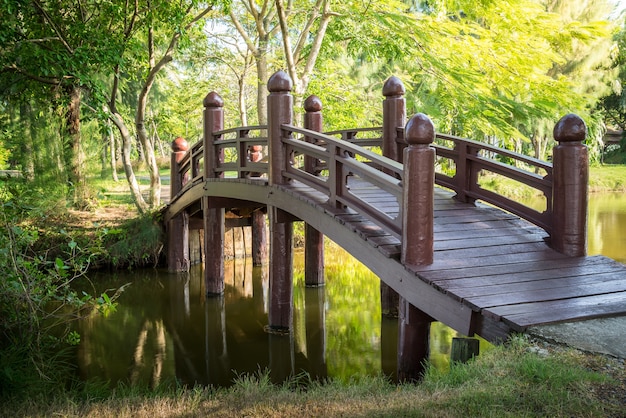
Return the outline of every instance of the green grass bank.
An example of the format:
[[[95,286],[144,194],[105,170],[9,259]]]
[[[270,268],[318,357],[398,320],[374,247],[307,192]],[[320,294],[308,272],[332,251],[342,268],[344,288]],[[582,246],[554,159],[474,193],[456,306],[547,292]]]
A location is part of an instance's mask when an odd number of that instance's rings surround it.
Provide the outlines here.
[[[149,389],[122,387],[111,391],[103,389],[104,385],[88,384],[83,388],[48,396],[41,394],[29,398],[5,402],[0,409],[0,416],[129,417],[209,416],[224,417],[503,417],[623,417],[626,410],[626,378],[623,361],[585,354],[572,350],[555,347],[540,347],[519,336],[504,345],[491,350],[467,363],[453,365],[448,373],[430,368],[421,383],[394,385],[382,378],[357,378],[348,384],[333,382],[318,383],[309,381],[306,376],[299,376],[284,384],[274,385],[267,373],[240,377],[232,388],[216,389],[210,387]]]

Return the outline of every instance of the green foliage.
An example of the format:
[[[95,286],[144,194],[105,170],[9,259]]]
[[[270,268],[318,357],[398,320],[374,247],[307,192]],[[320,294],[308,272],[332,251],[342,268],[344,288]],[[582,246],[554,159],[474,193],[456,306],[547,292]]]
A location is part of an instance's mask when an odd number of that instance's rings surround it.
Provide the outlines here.
[[[70,367],[65,358],[69,347],[78,343],[80,336],[70,330],[70,323],[80,315],[88,314],[94,310],[110,310],[115,308],[114,299],[105,294],[96,299],[85,293],[79,294],[70,287],[75,279],[84,275],[93,255],[81,249],[75,241],[69,237],[55,257],[46,251],[34,251],[40,239],[40,231],[24,220],[25,214],[37,212],[39,208],[26,206],[22,200],[24,190],[12,184],[0,186],[0,269],[2,276],[0,283],[0,397],[31,393],[43,390],[53,391],[59,388],[59,384],[68,378]]]
[[[119,228],[102,230],[103,238],[103,245],[105,252],[102,262],[117,268],[128,267],[126,268],[139,267],[149,265],[155,266],[159,261],[164,240],[164,234],[157,218],[158,213],[155,212],[131,219],[122,224]]]

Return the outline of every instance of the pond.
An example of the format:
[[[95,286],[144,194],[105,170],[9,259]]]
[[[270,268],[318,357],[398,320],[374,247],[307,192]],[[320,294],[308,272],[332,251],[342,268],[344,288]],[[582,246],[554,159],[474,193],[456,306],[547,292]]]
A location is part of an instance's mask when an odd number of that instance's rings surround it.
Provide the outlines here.
[[[108,382],[113,386],[120,382],[153,385],[168,382],[222,386],[232,385],[237,376],[268,371],[276,383],[291,375],[305,372],[314,379],[332,378],[346,381],[359,376],[384,374],[395,380],[397,328],[397,320],[380,316],[379,279],[360,263],[327,239],[325,269],[326,285],[318,288],[305,288],[303,254],[296,251],[294,258],[294,322],[291,337],[266,334],[269,283],[266,268],[252,267],[250,259],[240,259],[225,263],[225,292],[223,297],[204,297],[202,266],[194,266],[188,274],[173,274],[154,269],[93,275],[87,290],[99,292],[129,284],[119,298],[116,312],[92,315],[78,322],[77,329],[81,336],[77,357],[79,374],[85,379],[97,378]],[[626,194],[603,194],[591,196],[589,212],[589,255],[602,254],[626,263]],[[448,368],[451,342],[457,332],[439,323],[432,323],[430,362],[437,367]],[[489,349],[489,344],[481,340],[481,350]]]

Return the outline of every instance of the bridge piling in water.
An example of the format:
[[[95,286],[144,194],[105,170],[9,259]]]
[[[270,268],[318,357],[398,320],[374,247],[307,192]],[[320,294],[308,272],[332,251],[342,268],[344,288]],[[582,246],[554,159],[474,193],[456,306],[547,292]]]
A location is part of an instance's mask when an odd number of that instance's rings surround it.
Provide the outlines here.
[[[167,223],[167,236],[168,240],[167,257],[168,270],[171,272],[179,272],[188,271],[190,266],[189,253],[189,217],[186,212],[182,212]],[[184,176],[179,169],[179,164],[185,156],[189,148],[187,141],[181,137],[177,137],[172,143],[172,149],[170,171],[170,194],[171,198],[177,195],[182,189],[184,181]]]
[[[205,289],[206,295],[221,295],[224,291],[224,239],[225,217],[224,207],[211,207],[210,197],[204,195],[202,202],[205,259],[204,268]],[[224,176],[216,173],[213,168],[218,166],[218,161],[223,161],[223,152],[214,146],[213,133],[222,130],[224,126],[224,117],[223,100],[216,92],[210,92],[203,101],[204,107],[203,119],[204,139],[203,155],[204,163],[204,178],[208,179]]]
[[[293,230],[292,217],[278,207],[268,206],[270,229],[270,256],[269,289],[270,297],[269,304],[268,325],[270,330],[285,332],[291,329],[293,316]],[[290,181],[281,174],[290,162],[290,158],[282,142],[282,124],[292,124],[293,112],[293,99],[290,93],[292,86],[292,81],[285,72],[280,71],[271,76],[267,86],[270,93],[268,97],[268,143],[270,163],[268,170],[269,184],[274,185],[284,184]]]
[[[402,224],[401,255],[401,263],[406,266],[411,266],[432,264],[434,255],[434,231],[433,227],[434,215],[435,155],[435,150],[430,146],[435,138],[435,129],[433,123],[426,115],[420,113],[413,116],[405,126],[405,140],[408,146],[403,150],[404,172],[403,197],[401,207]],[[399,302],[398,377],[399,381],[414,381],[419,379],[425,371],[424,367],[429,355],[431,317],[414,306],[400,295]]]
[[[402,150],[406,144],[399,140],[398,132],[398,128],[403,128],[406,122],[406,101],[404,97],[405,91],[404,85],[399,78],[392,76],[385,81],[382,92],[384,98],[383,103],[382,148],[383,156],[387,157],[395,161],[402,162]],[[393,317],[398,317],[399,296],[397,292],[381,280],[380,287],[381,309],[382,315]]]
[[[305,286],[320,286],[324,284],[324,236],[309,224],[305,222]],[[312,95],[307,98],[304,103],[305,114],[304,117],[304,128],[319,132],[323,132],[323,125],[322,104],[320,100],[317,96]],[[320,160],[307,155],[304,158],[305,171],[312,174],[318,174],[320,170]],[[317,142],[313,138],[305,137],[305,141],[311,143]]]

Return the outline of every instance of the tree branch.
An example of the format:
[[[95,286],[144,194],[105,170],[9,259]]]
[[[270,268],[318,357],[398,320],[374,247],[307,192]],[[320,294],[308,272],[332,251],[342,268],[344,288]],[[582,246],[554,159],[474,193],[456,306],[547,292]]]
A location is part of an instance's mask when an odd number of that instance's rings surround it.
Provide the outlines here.
[[[74,51],[68,43],[63,37],[61,32],[48,13],[44,9],[42,5],[40,4],[38,0],[33,0],[33,3],[38,10],[39,10],[41,14],[44,18],[50,25],[59,38],[59,39],[67,51],[72,55],[74,54]]]
[[[294,85],[298,86],[298,77],[295,65],[290,43],[290,38],[287,25],[284,7],[283,8],[282,0],[275,0],[276,8],[279,20],[281,30],[283,38],[283,44],[285,56],[287,67],[288,72],[293,81]]]

